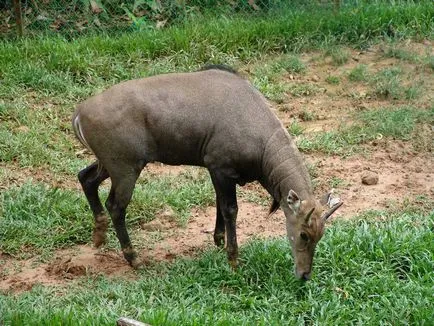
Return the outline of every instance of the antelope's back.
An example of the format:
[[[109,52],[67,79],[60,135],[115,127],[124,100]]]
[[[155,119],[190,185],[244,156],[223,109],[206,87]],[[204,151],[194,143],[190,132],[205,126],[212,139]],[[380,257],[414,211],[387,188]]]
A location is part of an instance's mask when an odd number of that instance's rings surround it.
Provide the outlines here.
[[[82,103],[77,109],[82,125],[82,129],[87,141],[98,157],[98,151],[92,147],[102,145],[106,150],[121,152],[126,149],[144,157],[147,162],[158,161],[168,164],[186,164],[207,166],[226,157],[226,165],[237,161],[256,160],[262,153],[264,143],[281,124],[270,110],[264,97],[247,81],[235,74],[225,71],[212,69],[191,73],[179,73],[162,75],[120,83]],[[103,134],[106,141],[98,140]]]

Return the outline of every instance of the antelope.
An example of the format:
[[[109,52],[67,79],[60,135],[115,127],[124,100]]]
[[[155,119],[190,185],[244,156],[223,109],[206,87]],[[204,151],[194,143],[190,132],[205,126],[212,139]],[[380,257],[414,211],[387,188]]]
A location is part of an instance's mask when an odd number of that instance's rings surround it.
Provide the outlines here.
[[[164,74],[146,78],[122,82],[90,98],[78,105],[72,119],[73,128],[79,141],[96,156],[97,161],[79,172],[78,177],[94,217],[93,244],[98,247],[105,243],[108,219],[98,195],[98,186],[107,178],[111,178],[111,187],[105,206],[111,218],[125,258],[133,268],[141,267],[142,262],[133,248],[126,228],[125,219],[126,210],[132,196],[136,181],[143,168],[150,162],[159,162],[170,165],[191,165],[205,167],[209,172],[216,195],[216,217],[214,241],[217,246],[226,247],[228,261],[233,268],[237,268],[238,250],[236,228],[237,210],[236,184],[243,185],[256,180],[266,189],[273,199],[270,214],[281,208],[285,214],[287,234],[295,261],[295,275],[302,280],[310,279],[315,248],[324,231],[325,222],[342,203],[325,210],[323,206],[314,196],[310,178],[301,155],[287,131],[272,111],[263,95],[231,68],[214,64],[196,72]]]

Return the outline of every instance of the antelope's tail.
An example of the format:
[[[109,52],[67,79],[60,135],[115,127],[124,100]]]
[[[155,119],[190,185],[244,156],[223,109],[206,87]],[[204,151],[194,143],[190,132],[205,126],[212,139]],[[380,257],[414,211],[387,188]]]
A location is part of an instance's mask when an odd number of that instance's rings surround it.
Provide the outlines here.
[[[79,114],[76,114],[73,118],[72,124],[74,132],[77,138],[90,152],[96,156],[94,152],[86,140],[84,136],[82,128],[80,122]],[[99,161],[98,159],[97,161],[98,165],[96,177],[100,174],[103,168],[103,167]]]

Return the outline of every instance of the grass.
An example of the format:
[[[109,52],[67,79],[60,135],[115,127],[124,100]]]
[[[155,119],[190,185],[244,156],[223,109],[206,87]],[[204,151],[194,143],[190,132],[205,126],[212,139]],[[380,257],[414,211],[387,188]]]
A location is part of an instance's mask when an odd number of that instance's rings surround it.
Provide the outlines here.
[[[311,83],[296,83],[298,84],[293,84],[289,89],[290,94],[296,97],[312,96],[318,93],[323,90],[316,85]]]
[[[338,85],[340,84],[340,80],[339,76],[336,76],[330,75],[326,77],[326,82],[332,85]]]
[[[367,66],[363,64],[360,64],[351,70],[348,76],[349,80],[355,82],[363,82],[368,80],[368,77]]]
[[[355,116],[355,123],[346,127],[341,127],[337,130],[319,133],[312,136],[308,136],[298,139],[297,144],[300,150],[307,152],[316,151],[346,156],[354,154],[362,149],[359,145],[383,136],[406,141],[413,140],[417,142],[419,137],[415,133],[417,125],[428,124],[432,124],[434,120],[434,113],[433,109],[425,110],[419,109],[409,106],[403,106],[395,108],[382,108],[366,111],[362,111]]]
[[[401,98],[404,90],[401,82],[401,78],[402,70],[398,67],[394,67],[390,68],[385,68],[377,73],[372,79],[371,82],[373,90],[374,95],[381,98],[386,98],[396,100]]]
[[[75,153],[76,148],[73,142],[72,130],[70,130],[70,110],[61,105],[54,105],[49,102],[41,104],[39,108],[30,108],[26,102],[22,101],[16,101],[16,103],[0,104],[0,118],[3,122],[0,125],[0,139],[8,140],[4,142],[0,142],[0,162],[11,163],[15,162],[21,167],[45,167],[50,166],[51,170],[58,172],[64,172],[75,175],[82,165],[86,165],[85,161],[79,159]]]
[[[43,184],[27,183],[19,187],[13,187],[1,194],[0,199],[0,250],[18,257],[26,257],[40,254],[45,255],[54,249],[67,247],[76,244],[90,243],[93,224],[92,214],[83,194],[75,191],[49,187]],[[181,225],[185,224],[193,207],[205,207],[214,203],[215,198],[214,191],[207,175],[202,171],[196,172],[192,170],[177,176],[145,177],[140,180],[135,190],[132,201],[127,211],[127,223],[131,229],[142,223],[154,219],[156,214],[166,207],[170,207],[173,212],[173,219]],[[107,189],[103,188],[101,192],[102,203],[108,195]]]
[[[288,132],[293,136],[298,136],[302,134],[304,130],[303,128],[297,120],[294,120],[287,128]]]
[[[336,66],[340,66],[345,64],[349,61],[350,55],[350,53],[346,50],[340,47],[332,47],[326,51],[325,54],[326,56],[330,56],[333,64]]]
[[[127,316],[155,325],[204,325],[208,324],[233,325],[303,324],[308,323],[349,325],[354,324],[432,324],[434,320],[432,315],[433,253],[430,246],[433,241],[433,211],[425,213],[406,209],[400,213],[371,211],[351,221],[334,222],[327,230],[317,249],[313,279],[306,283],[300,283],[293,276],[293,264],[287,239],[255,240],[241,247],[241,268],[233,273],[228,266],[224,253],[215,249],[209,249],[195,259],[183,259],[171,264],[157,265],[141,273],[137,280],[108,279],[102,276],[85,278],[62,287],[35,287],[29,292],[17,295],[0,295],[0,320],[5,324],[71,325],[86,324],[112,325],[119,316]]]

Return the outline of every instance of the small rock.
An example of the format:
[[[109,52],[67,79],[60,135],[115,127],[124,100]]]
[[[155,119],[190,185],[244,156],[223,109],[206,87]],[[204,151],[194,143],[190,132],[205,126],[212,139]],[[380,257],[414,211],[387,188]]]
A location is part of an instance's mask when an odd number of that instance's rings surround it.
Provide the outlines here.
[[[315,75],[313,75],[311,79],[312,81],[317,82],[320,80],[319,76]]]
[[[362,184],[369,185],[373,185],[378,184],[379,179],[378,174],[372,171],[364,171],[362,175]]]

